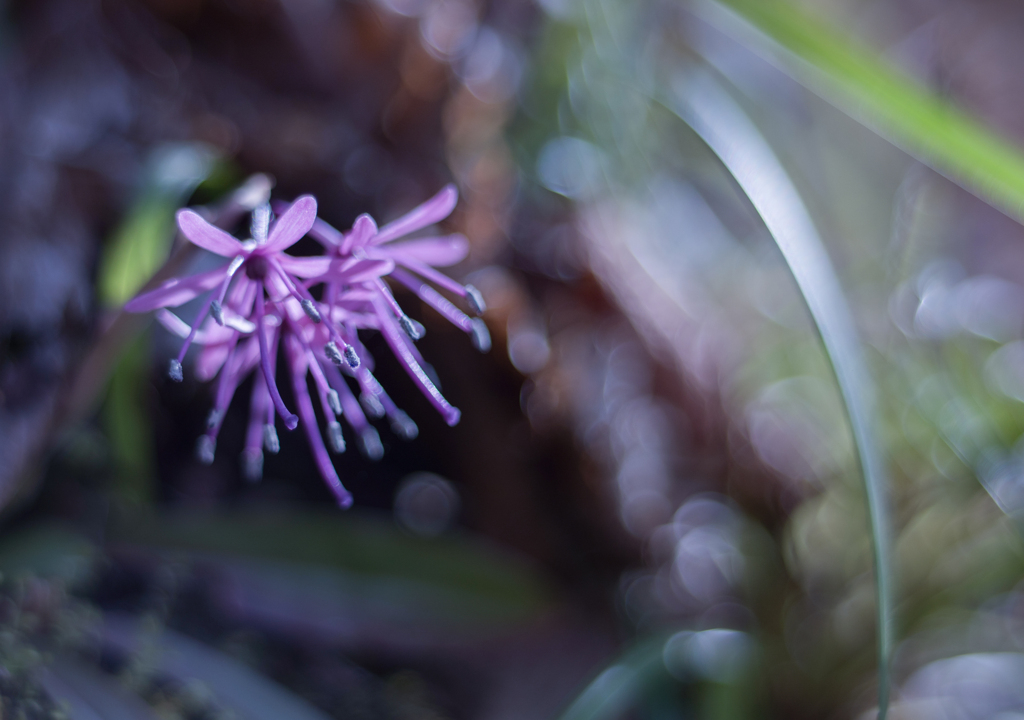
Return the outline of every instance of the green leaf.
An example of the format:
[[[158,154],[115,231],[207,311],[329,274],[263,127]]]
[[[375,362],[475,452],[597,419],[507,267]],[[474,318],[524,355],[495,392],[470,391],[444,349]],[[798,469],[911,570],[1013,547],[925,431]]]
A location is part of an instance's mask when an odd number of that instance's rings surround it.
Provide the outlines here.
[[[177,204],[173,198],[147,197],[135,206],[110,241],[104,254],[99,275],[99,294],[105,304],[118,307],[132,297],[138,290],[166,260],[173,235],[173,213]]]
[[[939,172],[1019,220],[1024,220],[1024,155],[1019,148],[1001,138],[949,102],[910,79],[879,58],[878,53],[833,30],[792,3],[781,0],[707,0],[692,4],[696,12],[710,23],[771,60],[809,88]]]
[[[198,143],[164,145],[157,149],[150,158],[147,175],[141,195],[105,247],[98,276],[98,288],[101,299],[108,305],[118,306],[130,299],[166,260],[174,234],[173,213],[184,202],[194,189],[218,167],[218,154],[214,149]]]
[[[878,619],[879,718],[885,718],[889,689],[889,662],[892,650],[894,610],[891,588],[891,546],[887,499],[888,485],[885,462],[872,426],[878,421],[874,386],[866,365],[853,318],[827,251],[796,188],[766,141],[735,101],[707,73],[680,78],[665,104],[694,130],[723,163],[758,212],[785,259],[817,327],[840,388],[863,475],[874,552]]]
[[[560,720],[611,720],[620,716],[642,695],[650,688],[658,683],[671,678],[665,665],[663,658],[666,636],[641,640],[592,680],[560,717]]]
[[[509,624],[530,619],[548,603],[547,592],[529,565],[478,540],[464,535],[419,539],[399,530],[390,519],[340,512],[315,512],[270,513],[238,512],[196,516],[160,517],[138,516],[112,529],[113,540],[159,550],[181,552],[228,564],[263,588],[315,588],[315,593],[342,598],[379,619],[415,624],[420,622],[454,626]],[[311,600],[281,593],[280,601],[297,605]]]

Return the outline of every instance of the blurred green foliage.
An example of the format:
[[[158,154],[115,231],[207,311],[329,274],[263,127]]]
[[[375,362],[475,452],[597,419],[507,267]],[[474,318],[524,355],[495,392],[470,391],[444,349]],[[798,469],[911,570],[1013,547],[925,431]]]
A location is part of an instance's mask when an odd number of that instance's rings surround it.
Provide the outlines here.
[[[996,390],[989,376],[992,354],[1005,345],[962,327],[936,337],[893,325],[900,292],[922,301],[930,263],[941,257],[955,220],[947,199],[907,156],[892,152],[887,141],[1017,219],[1024,217],[1024,155],[940,94],[910,79],[871,49],[794,3],[780,0],[726,0],[679,5],[589,0],[551,21],[538,56],[548,60],[535,73],[520,125],[521,146],[538,149],[531,160],[541,183],[563,194],[634,218],[664,213],[665,192],[694,191],[725,229],[698,223],[696,217],[655,220],[638,232],[627,220],[600,230],[624,244],[639,243],[658,260],[644,267],[658,279],[676,274],[678,284],[696,286],[731,332],[742,336],[744,359],[722,387],[738,426],[744,427],[753,411],[799,421],[789,442],[815,472],[786,478],[805,497],[790,516],[780,545],[787,571],[805,594],[780,589],[791,614],[781,624],[761,614],[763,659],[777,689],[796,681],[805,708],[829,708],[864,684],[866,635],[877,625],[878,606],[871,600],[869,537],[843,412],[809,316],[793,309],[794,289],[778,273],[778,258],[757,250],[767,237],[751,218],[749,198],[658,102],[674,110],[673,92],[701,73],[722,85],[772,147],[819,228],[839,278],[810,277],[847,296],[864,343],[864,357],[879,385],[877,412],[870,421],[892,483],[880,490],[894,497],[896,528],[890,560],[896,567],[901,638],[946,623],[1014,587],[1024,572],[1020,543],[997,485],[999,468],[1017,468],[1024,414],[1020,401]],[[563,181],[564,174],[545,175],[544,154],[567,137],[586,141],[572,146],[587,157],[562,156],[574,168],[602,167],[601,189],[584,191]],[[777,75],[753,66],[750,49],[812,92],[791,94]],[[789,623],[800,623],[804,639],[794,645],[782,638]],[[780,612],[767,598],[749,599],[762,612]],[[822,99],[879,134],[883,141],[836,112]],[[721,148],[743,143],[734,136],[721,138]],[[704,127],[721,133],[726,124],[707,122]],[[669,240],[646,240],[662,232]]]
[[[135,295],[166,262],[175,236],[174,213],[198,187],[203,187],[205,194],[215,196],[226,191],[235,180],[236,171],[211,148],[199,143],[162,145],[152,152],[139,197],[105,246],[97,281],[100,299],[110,307],[118,307]],[[137,338],[124,349],[111,375],[102,414],[115,468],[115,493],[122,501],[135,505],[153,503],[156,466],[153,430],[148,406],[150,363],[147,335]]]
[[[829,26],[790,0],[718,0],[719,4],[735,10],[776,43],[782,54],[762,39],[745,34],[752,48],[771,57],[801,82],[927,164],[1019,220],[1024,219],[1024,153],[935,92],[929,91],[879,58],[878,53]],[[732,23],[718,13],[701,13],[728,31]]]
[[[290,572],[296,579],[305,571],[315,570],[325,578],[336,577],[320,589],[358,595],[385,614],[389,605],[401,609],[402,616],[414,623],[441,623],[457,629],[519,623],[537,615],[550,601],[547,589],[531,567],[468,536],[415,537],[400,530],[392,521],[350,512],[343,519],[335,512],[296,512],[278,513],[235,512],[203,516],[155,517],[144,515],[127,519],[112,531],[114,540],[140,547],[203,558],[217,557],[226,563],[243,562],[283,580]]]

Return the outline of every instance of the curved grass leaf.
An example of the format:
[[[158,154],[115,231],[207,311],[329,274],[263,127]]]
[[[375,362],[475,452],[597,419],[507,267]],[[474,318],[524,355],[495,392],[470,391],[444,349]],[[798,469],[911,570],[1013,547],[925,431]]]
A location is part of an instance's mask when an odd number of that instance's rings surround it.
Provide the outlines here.
[[[823,243],[793,183],[763,137],[731,97],[709,75],[702,74],[679,78],[666,105],[697,133],[728,169],[761,217],[786,260],[820,334],[843,397],[864,480],[873,541],[878,611],[879,718],[885,718],[889,689],[888,669],[893,637],[893,608],[890,581],[891,538],[887,506],[885,465],[871,427],[875,416],[874,388],[865,363],[854,323],[836,274]]]
[[[1018,220],[1024,220],[1024,155],[1019,148],[1004,140],[946,100],[927,90],[880,59],[876,52],[857,43],[807,14],[793,3],[780,0],[701,0],[691,6],[700,17],[770,60],[812,90],[961,186],[976,194]]]
[[[663,660],[665,636],[641,641],[634,646],[592,680],[560,717],[560,720],[610,720],[619,716],[649,687],[670,677]]]

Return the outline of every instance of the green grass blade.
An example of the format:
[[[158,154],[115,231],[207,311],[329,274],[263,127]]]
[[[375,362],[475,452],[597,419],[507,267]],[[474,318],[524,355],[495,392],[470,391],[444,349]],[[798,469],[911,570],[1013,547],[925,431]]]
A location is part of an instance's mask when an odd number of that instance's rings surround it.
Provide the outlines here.
[[[669,677],[663,659],[665,636],[641,640],[591,681],[559,718],[559,720],[612,720],[622,715],[625,711],[648,686]]]
[[[691,6],[698,16],[767,58],[809,88],[945,176],[1019,220],[1024,220],[1024,155],[1019,148],[1001,138],[949,102],[924,88],[877,57],[878,53],[842,35],[792,3],[781,0],[700,0]]]
[[[893,606],[890,577],[891,540],[887,504],[887,483],[884,460],[871,428],[875,413],[874,388],[866,366],[854,322],[836,274],[823,243],[796,188],[762,135],[730,96],[709,75],[702,74],[677,81],[667,105],[702,138],[730,172],[756,209],[784,256],[820,334],[842,394],[857,451],[865,485],[874,552],[878,613],[879,718],[885,718],[889,689],[888,668],[893,636]]]

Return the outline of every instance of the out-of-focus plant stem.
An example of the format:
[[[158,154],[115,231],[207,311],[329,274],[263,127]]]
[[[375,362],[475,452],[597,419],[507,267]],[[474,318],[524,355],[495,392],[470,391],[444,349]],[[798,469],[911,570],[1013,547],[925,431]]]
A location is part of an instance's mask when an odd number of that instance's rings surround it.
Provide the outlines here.
[[[873,430],[877,421],[874,386],[866,366],[852,316],[836,274],[823,243],[796,188],[764,138],[742,110],[708,74],[680,78],[666,104],[702,138],[732,174],[761,217],[786,260],[820,334],[843,397],[864,480],[874,552],[878,622],[879,719],[884,720],[887,711],[889,691],[889,664],[893,639],[894,612],[891,585],[891,532],[887,498],[888,486],[885,462]]]

